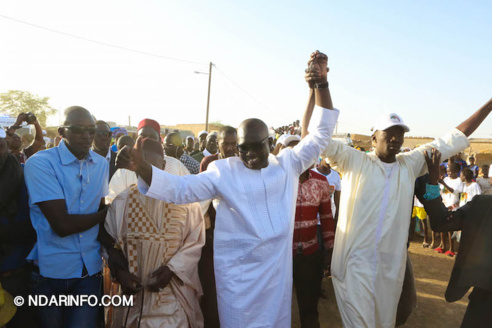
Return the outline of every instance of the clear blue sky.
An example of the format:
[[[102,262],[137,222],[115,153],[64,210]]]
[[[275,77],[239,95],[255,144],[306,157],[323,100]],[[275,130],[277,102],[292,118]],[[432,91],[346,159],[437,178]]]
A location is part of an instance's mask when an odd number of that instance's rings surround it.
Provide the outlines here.
[[[307,98],[307,87],[302,77],[309,54],[316,49],[328,53],[330,70],[329,79],[334,105],[341,110],[339,131],[368,134],[375,118],[383,113],[398,112],[411,128],[410,135],[437,136],[457,125],[492,96],[492,3],[488,1],[311,1],[87,1],[76,3],[65,1],[28,1],[18,0],[0,4],[0,14],[82,37],[151,53],[203,63],[205,65],[184,63],[127,52],[42,30],[0,17],[3,45],[0,55],[0,92],[12,89],[27,90],[51,98],[52,105],[61,109],[76,104],[89,108],[98,119],[127,123],[129,114],[134,125],[144,117],[156,118],[161,124],[204,123],[208,76],[193,74],[195,70],[207,72],[209,60],[217,65],[212,74],[211,119],[234,125],[249,117],[259,117],[272,126],[283,125],[301,117]],[[472,137],[492,137],[491,116]]]

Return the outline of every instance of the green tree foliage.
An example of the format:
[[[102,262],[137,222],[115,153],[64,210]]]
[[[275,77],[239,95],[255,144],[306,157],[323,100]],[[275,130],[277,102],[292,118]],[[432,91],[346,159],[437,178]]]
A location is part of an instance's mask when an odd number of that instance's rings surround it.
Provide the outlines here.
[[[0,94],[0,111],[1,111],[16,117],[21,113],[32,112],[37,118],[42,127],[46,126],[46,121],[49,116],[53,115],[58,111],[49,105],[49,97],[40,97],[27,91],[14,90],[10,90]]]
[[[222,121],[218,120],[214,122],[210,122],[209,125],[213,126],[218,129],[220,129],[220,128],[225,126],[224,122],[223,124]]]

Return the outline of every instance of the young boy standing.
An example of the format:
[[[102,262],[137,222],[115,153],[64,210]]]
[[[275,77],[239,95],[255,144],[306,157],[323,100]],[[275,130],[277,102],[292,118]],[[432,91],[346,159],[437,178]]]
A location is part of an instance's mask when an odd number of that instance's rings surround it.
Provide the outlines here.
[[[473,174],[473,181],[477,181],[476,180],[478,176],[479,171],[479,167],[475,164],[475,160],[474,156],[470,156],[468,159],[469,163],[469,169],[472,170]]]
[[[462,182],[458,175],[460,171],[460,165],[455,162],[451,162],[447,168],[447,174],[448,176],[443,179],[439,179],[441,190],[443,203],[448,209],[452,211],[456,210],[459,206],[459,202],[460,200],[459,195],[462,189]],[[445,253],[444,250],[446,245],[444,235],[444,233],[441,233],[441,242],[438,248],[435,249],[437,252],[442,253],[451,257],[455,256],[452,239],[452,233],[448,232],[449,249]]]
[[[482,190],[482,194],[492,194],[492,186],[490,182],[489,173],[490,166],[488,165],[483,165],[481,168],[482,173],[482,177],[477,178],[477,182]]]
[[[461,207],[472,200],[474,196],[482,193],[478,183],[473,181],[474,173],[470,168],[466,168],[462,171],[461,178],[463,183],[462,187],[462,191],[460,197],[459,207]]]

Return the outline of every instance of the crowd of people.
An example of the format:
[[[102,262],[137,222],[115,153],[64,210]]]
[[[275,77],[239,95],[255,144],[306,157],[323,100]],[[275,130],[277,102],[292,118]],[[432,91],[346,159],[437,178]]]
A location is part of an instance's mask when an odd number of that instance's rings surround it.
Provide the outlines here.
[[[392,327],[404,323],[415,307],[416,294],[407,242],[417,220],[424,234],[424,246],[457,258],[445,299],[452,301],[460,299],[470,287],[474,287],[462,327],[485,327],[492,319],[492,264],[488,255],[492,230],[492,190],[488,164],[478,168],[473,157],[468,157],[469,165],[457,155],[469,146],[469,137],[492,110],[491,100],[445,136],[407,152],[403,147],[405,133],[411,131],[398,114],[383,115],[373,123],[372,150],[368,153],[331,139],[340,112],[333,107],[328,81],[327,56],[317,51],[311,54],[305,73],[310,95],[302,120],[273,130],[259,119],[246,119],[237,127],[225,126],[213,134],[206,131],[185,138],[177,131],[164,131],[156,120],[146,118],[139,123],[135,139],[124,128],[113,128],[83,107],[75,106],[65,109],[63,125],[58,128],[59,137],[48,148],[39,123],[32,115],[20,114],[13,126],[0,130],[0,302],[0,327],[21,327],[290,327],[292,294],[295,289],[302,327],[319,327],[318,302],[322,294],[322,278],[330,275],[344,327]],[[133,294],[133,306],[98,306],[13,306],[12,297],[78,295]],[[35,125],[34,141],[24,149],[16,131],[23,122]],[[455,239],[461,245],[458,254],[453,247]]]

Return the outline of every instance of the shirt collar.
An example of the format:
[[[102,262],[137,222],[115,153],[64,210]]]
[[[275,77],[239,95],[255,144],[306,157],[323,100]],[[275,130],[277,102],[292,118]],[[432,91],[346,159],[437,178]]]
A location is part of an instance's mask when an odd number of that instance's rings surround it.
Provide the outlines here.
[[[215,155],[211,153],[206,149],[204,149],[203,154],[205,157],[212,155]]]
[[[111,160],[111,156],[112,154],[111,147],[109,147],[108,152],[105,158],[108,160],[109,163]]]
[[[71,152],[67,147],[64,141],[64,139],[62,139],[59,144],[58,149],[61,161],[63,165],[67,165],[73,162],[78,160]],[[90,150],[86,158],[89,162],[93,162],[92,151],[93,150]]]

